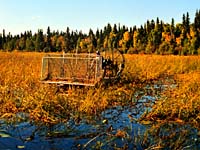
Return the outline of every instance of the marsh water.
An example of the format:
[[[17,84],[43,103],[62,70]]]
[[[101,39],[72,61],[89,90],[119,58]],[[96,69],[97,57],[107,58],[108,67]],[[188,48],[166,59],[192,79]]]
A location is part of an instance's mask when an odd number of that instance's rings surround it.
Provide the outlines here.
[[[122,106],[114,106],[93,117],[85,116],[81,116],[81,118],[72,119],[65,123],[61,123],[53,126],[48,126],[36,125],[32,122],[29,121],[17,123],[8,123],[3,120],[0,121],[0,150],[16,150],[20,149],[35,150],[35,149],[42,150],[89,149],[136,149],[140,150],[144,149],[159,148],[157,143],[162,142],[159,138],[147,134],[146,132],[151,126],[149,122],[139,123],[138,120],[145,111],[150,111],[156,100],[159,98],[161,90],[168,87],[165,85],[154,85],[152,86],[147,86],[146,91],[138,91],[133,98],[133,104]],[[162,140],[164,142],[183,142],[182,147],[178,147],[181,149],[200,149],[200,136],[198,130],[187,125],[179,125],[174,124],[172,125],[164,125],[159,133],[160,138],[173,133],[177,135],[172,137],[174,138]],[[155,92],[154,94],[148,94],[147,90],[153,88]],[[25,118],[29,116],[28,115],[22,113],[18,116]],[[142,95],[139,100],[135,101],[135,99],[138,95]],[[183,136],[183,130],[185,136],[184,141],[180,138]],[[164,147],[161,149],[170,149],[170,147]]]

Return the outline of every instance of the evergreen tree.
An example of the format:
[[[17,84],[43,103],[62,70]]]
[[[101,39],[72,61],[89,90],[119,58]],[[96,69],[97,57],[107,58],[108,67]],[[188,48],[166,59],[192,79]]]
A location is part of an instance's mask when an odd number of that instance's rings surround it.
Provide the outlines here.
[[[170,29],[171,37],[171,41],[170,41],[173,46],[175,43],[175,37],[174,33],[175,31],[174,18],[172,18]]]
[[[197,10],[195,14],[194,23],[194,27],[196,30],[200,28],[200,10]]]
[[[75,49],[76,47],[77,41],[79,37],[78,36],[77,31],[74,32],[74,31],[71,32],[70,41],[70,49]]]
[[[103,47],[103,43],[104,39],[103,38],[103,32],[101,28],[99,35],[99,38],[97,38],[97,48],[99,49]]]
[[[55,52],[56,52],[56,44],[58,37],[59,36],[54,33],[56,32],[53,32],[52,35],[52,41],[51,46],[52,44],[52,50],[50,51]]]
[[[23,36],[21,39],[20,37],[19,44],[19,50],[25,50],[26,46],[26,42]]]
[[[27,32],[25,30],[23,37],[26,42],[27,36]]]
[[[31,38],[29,36],[26,41],[26,50],[33,51],[35,50],[35,47],[33,42]]]
[[[56,43],[55,48],[56,52],[61,52],[62,50],[62,41],[60,40],[60,36],[59,36],[56,41]]]
[[[27,38],[32,38],[32,31],[27,31]]]
[[[118,25],[114,24],[112,31],[114,34],[117,34],[118,30],[117,32],[117,26]]]
[[[151,29],[152,31],[155,27],[155,22],[152,18],[151,22],[150,27],[151,25]]]
[[[3,50],[5,50],[6,44],[6,38],[5,33],[5,29],[3,29],[3,37],[2,42]]]
[[[89,31],[89,37],[95,36],[94,35],[93,30],[90,28]]]
[[[81,37],[79,37],[77,41],[76,50],[80,50],[78,49],[81,48]]]
[[[147,20],[146,27],[146,31],[148,35],[151,31],[151,26],[149,20]]]
[[[95,35],[96,39],[99,39],[100,33],[99,34],[99,30],[98,28]]]
[[[189,15],[188,11],[186,17],[184,13],[183,16],[182,27],[181,42],[182,47],[186,47],[183,49],[189,49],[188,48],[188,46],[190,42],[189,40],[190,34],[190,22]],[[184,52],[182,54],[186,55],[187,51],[186,53],[186,50],[184,50]]]
[[[136,29],[135,25],[133,28],[130,28],[130,40],[129,44],[130,42],[130,47],[133,47],[133,36],[134,32]]]
[[[89,32],[89,37],[91,41],[91,51],[95,48],[97,47],[97,41],[95,37],[92,29],[90,29]]]
[[[51,32],[49,26],[48,26],[46,35],[43,35],[43,30],[39,30],[33,36],[31,31],[26,31],[13,37],[11,33],[5,34],[5,29],[3,29],[3,33],[0,36],[0,50],[6,50],[11,51],[15,49],[19,50],[54,51],[59,51],[64,50],[66,51],[73,50],[81,45],[87,49],[92,48],[92,49],[96,48],[100,49],[103,47],[108,48],[114,48],[123,47],[127,49],[132,46],[132,51],[137,52],[141,52],[152,53],[170,54],[174,53],[183,55],[200,53],[200,10],[196,10],[194,21],[192,24],[190,21],[189,13],[183,14],[182,18],[182,22],[175,25],[173,17],[170,23],[164,23],[157,17],[155,23],[153,19],[149,21],[149,20],[142,26],[138,28],[136,26],[128,28],[124,25],[116,24],[113,25],[113,28],[109,22],[103,29],[97,29],[95,35],[91,28],[88,34],[83,34],[82,32],[74,31],[70,31],[68,26],[66,32],[60,31],[55,31]],[[172,51],[175,49],[177,51]]]
[[[70,31],[69,27],[67,27],[66,32],[64,37],[65,39],[65,49],[66,47],[65,52],[71,51],[70,50]]]
[[[7,45],[6,50],[9,51],[13,51],[15,47],[15,42],[17,41],[13,38],[12,37],[9,41],[8,43],[7,41]]]
[[[190,22],[189,13],[187,12],[186,16],[186,20],[185,25],[187,35],[188,34],[190,34]]]
[[[47,51],[51,51],[52,48],[51,43],[51,34],[50,27],[48,25],[47,32],[47,38],[46,45]]]
[[[35,50],[39,52],[43,51],[44,47],[44,43],[45,45],[44,40],[43,31],[40,29],[39,29],[36,37],[35,46]]]
[[[3,49],[3,38],[1,33],[0,36],[0,50]]]
[[[109,22],[105,28],[104,26],[104,39],[107,35],[108,37],[110,33],[112,30],[112,28]]]
[[[194,26],[193,24],[194,28],[194,36],[195,40],[193,41],[193,45],[196,50],[200,47],[200,10],[197,10],[195,15],[194,22]]]
[[[183,19],[182,22],[182,46],[183,44],[184,39],[188,38],[187,37],[187,34],[186,25],[187,27],[186,22],[186,18],[184,13],[182,19]]]
[[[175,33],[174,32],[175,26],[174,22],[174,18],[172,18],[171,23],[171,34]]]
[[[181,33],[182,28],[181,30],[182,26],[181,24],[176,24],[176,26],[174,30],[174,32],[175,38],[176,38],[180,37]]]
[[[141,26],[138,30],[138,36],[137,36],[139,41],[141,42],[142,46],[144,46],[145,47],[147,43],[147,34],[143,26],[141,24]]]

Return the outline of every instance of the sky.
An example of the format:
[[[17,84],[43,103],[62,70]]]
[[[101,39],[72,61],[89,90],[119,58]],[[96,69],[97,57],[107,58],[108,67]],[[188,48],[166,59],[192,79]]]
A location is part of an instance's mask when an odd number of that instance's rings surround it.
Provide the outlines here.
[[[196,11],[200,9],[200,0],[0,0],[0,33],[2,33],[4,28],[7,35],[9,31],[12,35],[24,33],[31,30],[33,34],[39,30],[37,29],[43,29],[45,34],[49,25],[51,31],[61,31],[65,32],[67,27],[69,27],[71,31],[81,31],[84,33],[88,33],[91,28],[94,32],[98,29],[103,29],[109,22],[112,26],[115,24],[119,25],[124,25],[128,27],[132,27],[135,25],[138,27],[145,24],[147,20],[152,20],[152,18],[155,22],[157,17],[165,23],[171,23],[173,17],[175,21],[175,24],[182,23],[182,16],[188,12],[190,17],[190,23],[194,22],[194,18]]]

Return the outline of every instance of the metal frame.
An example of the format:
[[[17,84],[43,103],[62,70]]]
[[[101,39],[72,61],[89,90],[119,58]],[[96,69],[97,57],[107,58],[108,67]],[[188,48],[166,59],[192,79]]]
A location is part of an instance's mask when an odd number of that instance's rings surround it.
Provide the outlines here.
[[[50,54],[46,56],[44,56],[42,60],[41,81],[44,83],[50,83],[62,85],[78,85],[91,86],[95,86],[97,82],[101,80],[103,74],[102,65],[102,57],[95,54],[73,54],[69,53],[71,54]]]

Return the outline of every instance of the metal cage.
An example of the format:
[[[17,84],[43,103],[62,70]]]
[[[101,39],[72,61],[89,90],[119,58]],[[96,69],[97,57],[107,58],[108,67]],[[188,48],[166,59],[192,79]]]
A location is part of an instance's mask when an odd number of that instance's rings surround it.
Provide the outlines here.
[[[41,77],[42,82],[47,83],[65,84],[72,85],[74,85],[95,86],[95,84],[101,80],[103,74],[102,65],[102,57],[95,54],[49,54],[45,56],[44,56],[42,60],[42,64]]]

